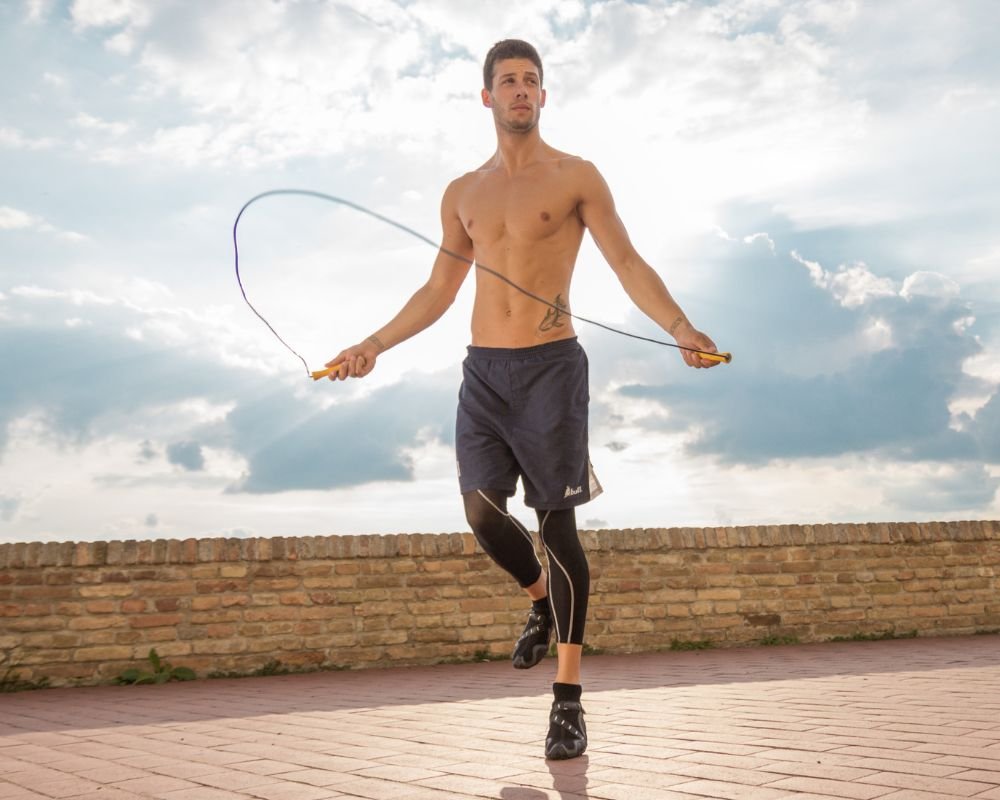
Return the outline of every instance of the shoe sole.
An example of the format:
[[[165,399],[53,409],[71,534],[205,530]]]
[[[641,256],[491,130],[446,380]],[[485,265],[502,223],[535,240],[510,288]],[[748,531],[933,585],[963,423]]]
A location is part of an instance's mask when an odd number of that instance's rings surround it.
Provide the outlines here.
[[[512,661],[514,669],[527,669],[535,666],[542,661],[549,649],[548,645],[537,645],[533,647],[530,660],[522,657],[515,657]]]

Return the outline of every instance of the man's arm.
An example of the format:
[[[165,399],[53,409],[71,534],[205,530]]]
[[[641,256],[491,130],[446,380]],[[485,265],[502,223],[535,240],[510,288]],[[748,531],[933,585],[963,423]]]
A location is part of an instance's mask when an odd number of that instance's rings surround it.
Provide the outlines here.
[[[342,351],[327,363],[327,368],[339,364],[340,368],[329,375],[330,380],[343,380],[349,377],[363,377],[373,370],[379,354],[413,336],[436,322],[452,304],[470,268],[473,257],[473,245],[457,213],[457,181],[453,181],[445,191],[441,205],[442,235],[442,248],[435,260],[428,281],[417,290],[391,321],[361,342]],[[468,261],[461,260],[442,251],[446,249]]]
[[[609,187],[594,165],[584,161],[581,165],[580,201],[577,208],[581,219],[632,301],[665,331],[673,336],[678,345],[707,352],[717,352],[716,346],[708,336],[694,328],[657,273],[636,251],[618,214]],[[681,350],[682,357],[689,366],[700,368],[716,366],[719,362],[702,358],[689,350]]]

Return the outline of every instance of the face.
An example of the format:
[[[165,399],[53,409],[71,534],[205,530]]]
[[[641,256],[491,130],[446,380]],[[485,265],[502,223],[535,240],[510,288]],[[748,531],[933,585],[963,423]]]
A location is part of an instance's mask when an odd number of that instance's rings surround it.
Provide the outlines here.
[[[494,68],[492,90],[482,89],[483,104],[492,110],[497,126],[501,129],[516,133],[525,133],[535,128],[540,118],[540,111],[545,105],[545,90],[541,88],[537,67],[528,59],[506,59],[497,62]]]

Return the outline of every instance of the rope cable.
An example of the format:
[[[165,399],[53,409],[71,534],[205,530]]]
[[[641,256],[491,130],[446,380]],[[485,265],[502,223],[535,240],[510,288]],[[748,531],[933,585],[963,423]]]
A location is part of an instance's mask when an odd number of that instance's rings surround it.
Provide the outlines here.
[[[272,189],[258,194],[246,201],[236,216],[233,227],[233,241],[236,277],[244,300],[256,316],[264,323],[279,342],[302,362],[308,376],[315,378],[317,373],[311,373],[305,359],[284,340],[271,324],[256,308],[248,298],[240,273],[238,239],[237,233],[240,220],[247,209],[254,203],[266,197],[280,195],[296,195],[313,197],[348,207],[398,229],[430,245],[440,252],[494,276],[519,292],[560,313],[580,321],[620,335],[651,343],[697,353],[703,356],[728,362],[731,357],[729,353],[713,354],[669,342],[624,331],[600,322],[573,313],[527,290],[496,270],[448,249],[411,227],[347,199],[318,191],[302,189]]]

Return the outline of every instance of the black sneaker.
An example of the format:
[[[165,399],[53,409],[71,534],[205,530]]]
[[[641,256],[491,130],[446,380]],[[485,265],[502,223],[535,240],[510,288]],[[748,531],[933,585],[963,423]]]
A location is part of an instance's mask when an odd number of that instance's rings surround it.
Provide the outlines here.
[[[536,665],[544,658],[548,651],[552,628],[552,621],[549,615],[531,610],[523,632],[515,644],[512,656],[513,667],[519,669],[527,669]]]
[[[545,745],[545,758],[555,760],[559,760],[575,758],[583,754],[587,747],[586,727],[583,719],[584,711],[580,702],[572,701],[554,701],[550,714],[550,726]]]

